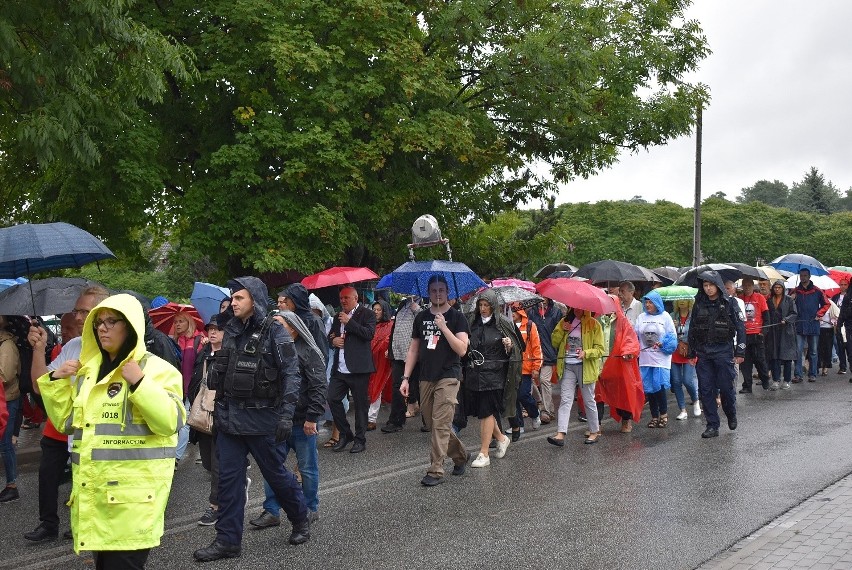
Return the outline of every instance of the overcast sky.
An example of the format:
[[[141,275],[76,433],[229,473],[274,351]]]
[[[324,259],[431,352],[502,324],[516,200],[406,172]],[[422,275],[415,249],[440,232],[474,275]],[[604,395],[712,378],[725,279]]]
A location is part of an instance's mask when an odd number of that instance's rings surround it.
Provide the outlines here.
[[[742,189],[762,179],[779,180],[789,185],[801,180],[813,165],[842,192],[852,187],[852,86],[852,2],[846,0],[696,0],[686,15],[700,22],[713,52],[702,64],[700,70],[686,79],[710,85],[711,101],[703,116],[702,197],[721,191],[733,200]],[[667,145],[634,155],[623,155],[615,166],[588,180],[579,180],[562,188],[557,203],[629,199],[638,194],[651,202],[664,199],[690,207],[694,198],[695,135],[673,140]]]

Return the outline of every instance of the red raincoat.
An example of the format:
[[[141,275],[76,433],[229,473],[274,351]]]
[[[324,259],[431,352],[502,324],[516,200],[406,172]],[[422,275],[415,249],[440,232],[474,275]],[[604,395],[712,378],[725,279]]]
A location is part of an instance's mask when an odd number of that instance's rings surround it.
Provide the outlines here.
[[[645,397],[638,362],[640,347],[636,333],[623,311],[619,302],[616,302],[616,319],[613,326],[617,327],[614,342],[609,355],[605,360],[596,388],[596,400],[605,402],[610,407],[610,414],[613,419],[620,422],[621,418],[616,410],[621,409],[631,413],[633,421],[639,421],[645,401]],[[626,354],[631,354],[635,357],[627,361],[621,357]]]
[[[383,402],[390,402],[392,397],[391,363],[386,354],[389,346],[392,321],[377,322],[374,336],[371,342],[371,351],[376,371],[369,377],[368,392],[368,402],[374,402],[381,393]]]

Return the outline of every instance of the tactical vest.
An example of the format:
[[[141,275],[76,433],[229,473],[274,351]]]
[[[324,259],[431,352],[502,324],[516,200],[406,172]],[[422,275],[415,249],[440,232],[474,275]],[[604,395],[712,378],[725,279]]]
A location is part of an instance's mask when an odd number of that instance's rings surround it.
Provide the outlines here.
[[[211,389],[217,390],[217,394],[242,400],[261,401],[276,401],[282,393],[274,355],[265,351],[272,319],[271,313],[264,320],[260,328],[252,334],[246,342],[234,348],[222,348],[215,353],[213,365],[209,373],[208,384]]]
[[[730,317],[728,302],[720,298],[714,306],[703,302],[696,303],[692,314],[690,327],[695,329],[695,337],[699,343],[715,344],[732,342],[736,332],[735,324]]]

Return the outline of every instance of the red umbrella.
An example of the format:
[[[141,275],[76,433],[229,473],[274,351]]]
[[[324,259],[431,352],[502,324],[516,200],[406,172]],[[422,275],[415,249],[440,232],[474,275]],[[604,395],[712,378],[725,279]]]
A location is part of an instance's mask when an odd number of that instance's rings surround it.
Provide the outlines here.
[[[852,283],[852,276],[849,272],[833,269],[829,269],[828,275],[838,284],[842,281],[845,280],[847,284]]]
[[[538,283],[537,290],[539,294],[563,303],[572,308],[587,310],[597,314],[606,314],[616,312],[616,307],[614,301],[605,291],[586,282],[570,278],[551,278]]]
[[[374,279],[378,279],[378,275],[368,268],[364,267],[333,267],[317,273],[310,275],[304,278],[301,283],[308,289],[315,289],[332,286],[341,285]]]
[[[195,307],[191,305],[179,304],[170,302],[162,306],[149,311],[149,315],[155,328],[169,335],[173,333],[173,327],[175,318],[179,313],[183,313],[194,321],[197,330],[204,331],[205,325]]]

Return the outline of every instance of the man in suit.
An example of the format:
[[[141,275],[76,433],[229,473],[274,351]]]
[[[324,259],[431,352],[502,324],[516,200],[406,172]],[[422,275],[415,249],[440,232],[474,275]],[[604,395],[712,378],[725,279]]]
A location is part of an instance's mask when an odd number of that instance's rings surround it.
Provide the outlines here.
[[[371,349],[371,342],[375,333],[376,321],[373,311],[358,305],[358,294],[354,288],[346,287],[340,291],[339,298],[342,309],[335,317],[328,337],[334,350],[332,370],[328,392],[328,401],[334,421],[340,434],[339,442],[331,449],[336,452],[342,452],[350,442],[355,442],[349,453],[359,453],[365,450],[368,407],[368,383],[370,374],[375,371]],[[355,417],[355,431],[354,435],[347,419],[343,404],[343,400],[351,389],[353,396],[353,402]]]

